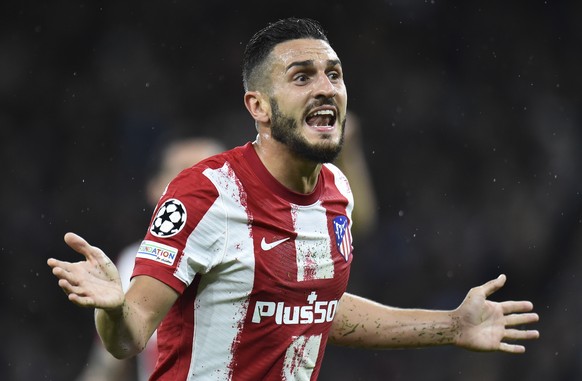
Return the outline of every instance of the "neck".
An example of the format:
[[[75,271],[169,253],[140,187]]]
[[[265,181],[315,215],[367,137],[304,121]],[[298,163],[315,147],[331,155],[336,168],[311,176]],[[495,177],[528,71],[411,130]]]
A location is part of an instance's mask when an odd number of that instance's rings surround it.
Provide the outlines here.
[[[259,134],[253,146],[260,159],[272,176],[283,185],[292,191],[303,194],[309,194],[315,189],[321,169],[322,165],[299,157],[288,149],[285,145],[276,141],[268,134]]]

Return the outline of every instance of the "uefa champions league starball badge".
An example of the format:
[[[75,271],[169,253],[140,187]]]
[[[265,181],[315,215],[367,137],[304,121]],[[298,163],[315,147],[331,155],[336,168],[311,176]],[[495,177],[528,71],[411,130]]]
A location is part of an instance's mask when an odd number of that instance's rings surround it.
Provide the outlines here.
[[[150,227],[150,231],[154,236],[162,238],[170,237],[178,233],[184,227],[187,217],[186,209],[182,203],[176,199],[169,199],[160,207]]]

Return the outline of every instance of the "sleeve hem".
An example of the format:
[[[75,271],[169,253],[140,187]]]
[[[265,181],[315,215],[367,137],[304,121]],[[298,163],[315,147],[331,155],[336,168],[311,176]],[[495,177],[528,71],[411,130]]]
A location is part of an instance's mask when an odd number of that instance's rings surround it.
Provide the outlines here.
[[[158,280],[167,285],[173,289],[180,294],[182,294],[188,285],[179,279],[174,276],[171,272],[161,272],[159,266],[151,266],[143,263],[137,262],[133,271],[132,278],[136,276],[144,275],[149,276]],[[168,270],[172,270],[169,267]]]

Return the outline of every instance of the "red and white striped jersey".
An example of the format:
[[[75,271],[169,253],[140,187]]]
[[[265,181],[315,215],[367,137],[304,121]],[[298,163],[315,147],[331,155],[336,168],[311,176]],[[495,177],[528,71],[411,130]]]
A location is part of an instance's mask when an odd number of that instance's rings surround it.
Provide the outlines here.
[[[159,358],[152,380],[313,380],[317,378],[332,321],[339,301],[347,286],[352,255],[350,226],[353,197],[347,180],[337,167],[330,164],[323,165],[315,190],[307,195],[292,192],[272,177],[260,160],[252,145],[250,143],[205,160],[184,171],[169,184],[157,207],[145,238],[138,251],[133,276],[149,275],[165,283],[181,294],[158,329]]]

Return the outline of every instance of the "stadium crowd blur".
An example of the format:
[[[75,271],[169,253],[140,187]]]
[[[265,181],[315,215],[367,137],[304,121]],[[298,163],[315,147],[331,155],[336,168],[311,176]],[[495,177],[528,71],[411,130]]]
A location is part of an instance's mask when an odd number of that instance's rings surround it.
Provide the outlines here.
[[[357,114],[361,125],[361,142],[377,195],[377,222],[367,232],[356,232],[354,262],[349,290],[392,305],[404,307],[455,308],[469,288],[505,272],[509,283],[494,298],[532,299],[540,318],[541,339],[527,344],[526,355],[472,353],[453,348],[394,351],[368,351],[329,347],[319,380],[582,380],[582,125],[581,121],[582,3],[577,1],[481,2],[404,1],[313,2],[297,1],[275,7],[271,1],[217,2],[174,1],[118,2],[2,2],[0,8],[0,125],[2,192],[0,291],[2,336],[0,380],[72,380],[84,366],[95,334],[91,311],[73,306],[60,291],[46,263],[46,258],[81,259],[62,242],[63,233],[74,230],[112,255],[143,235],[152,212],[145,199],[144,180],[155,143],[161,136],[175,131],[216,137],[229,147],[254,139],[254,126],[243,105],[240,69],[243,46],[254,31],[270,21],[289,16],[313,17],[323,24],[344,65],[350,110]]]

